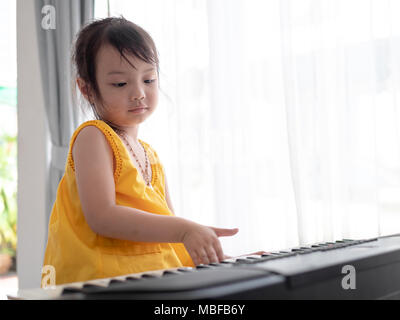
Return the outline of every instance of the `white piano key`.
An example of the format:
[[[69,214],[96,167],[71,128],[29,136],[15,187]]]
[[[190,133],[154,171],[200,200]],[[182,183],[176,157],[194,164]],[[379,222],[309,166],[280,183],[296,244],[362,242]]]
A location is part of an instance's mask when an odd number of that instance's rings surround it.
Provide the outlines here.
[[[243,258],[250,258],[251,259],[252,258],[257,259],[262,257],[262,255],[254,255],[256,254],[253,255],[243,256]]]

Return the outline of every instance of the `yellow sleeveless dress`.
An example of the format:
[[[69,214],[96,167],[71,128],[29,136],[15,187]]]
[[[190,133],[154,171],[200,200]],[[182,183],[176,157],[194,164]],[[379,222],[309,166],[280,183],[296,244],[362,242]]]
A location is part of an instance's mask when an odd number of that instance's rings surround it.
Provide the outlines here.
[[[194,266],[193,261],[182,243],[162,243],[136,242],[105,237],[99,235],[92,231],[85,219],[81,206],[77,189],[72,154],[72,148],[75,140],[81,129],[87,126],[95,126],[102,131],[112,149],[115,161],[114,177],[116,194],[116,204],[126,206],[161,215],[173,215],[167,204],[165,197],[164,170],[156,152],[150,145],[139,139],[146,150],[152,169],[152,182],[153,189],[147,186],[142,177],[132,163],[127,150],[119,137],[110,126],[100,120],[92,120],[81,124],[71,138],[65,172],[58,186],[57,195],[50,218],[48,229],[48,236],[43,265],[52,265],[55,270],[55,281],[56,285],[67,283],[87,281],[94,279],[105,278],[153,270],[165,269],[184,266]]]

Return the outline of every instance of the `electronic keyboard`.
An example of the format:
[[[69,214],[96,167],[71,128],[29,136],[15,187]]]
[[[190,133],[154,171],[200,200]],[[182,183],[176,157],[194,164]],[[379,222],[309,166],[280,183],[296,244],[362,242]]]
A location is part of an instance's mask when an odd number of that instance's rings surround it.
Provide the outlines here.
[[[126,299],[155,300],[246,299],[400,299],[400,234],[361,240],[353,240],[347,239],[310,245],[259,255],[243,256],[205,265],[200,265],[194,268],[187,267],[153,271],[96,280],[59,285],[51,289],[33,289],[19,290],[17,296],[8,296],[9,299]]]

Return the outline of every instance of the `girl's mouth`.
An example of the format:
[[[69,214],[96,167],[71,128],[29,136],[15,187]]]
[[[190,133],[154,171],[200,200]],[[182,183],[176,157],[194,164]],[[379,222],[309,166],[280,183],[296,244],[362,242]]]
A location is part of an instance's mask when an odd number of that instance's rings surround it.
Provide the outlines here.
[[[136,113],[140,113],[144,112],[147,108],[141,107],[139,108],[137,108],[129,110],[129,112]]]

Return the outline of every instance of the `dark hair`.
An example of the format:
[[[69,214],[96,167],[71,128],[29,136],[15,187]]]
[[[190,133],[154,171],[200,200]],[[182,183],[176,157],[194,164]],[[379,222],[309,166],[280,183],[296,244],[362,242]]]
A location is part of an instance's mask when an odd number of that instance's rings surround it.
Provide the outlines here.
[[[84,26],[77,35],[72,54],[73,76],[74,85],[71,87],[75,90],[76,86],[75,82],[78,77],[82,78],[89,87],[91,91],[99,101],[103,101],[96,79],[96,71],[95,64],[97,54],[102,46],[108,44],[118,50],[121,55],[132,67],[136,69],[128,60],[125,55],[126,53],[131,54],[147,63],[155,65],[157,70],[157,74],[159,77],[159,66],[158,53],[154,42],[150,35],[143,29],[139,26],[121,16],[122,17],[111,17],[95,20]],[[100,118],[95,106],[91,105],[92,110],[96,118]]]

